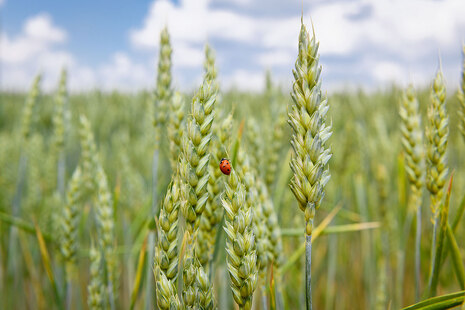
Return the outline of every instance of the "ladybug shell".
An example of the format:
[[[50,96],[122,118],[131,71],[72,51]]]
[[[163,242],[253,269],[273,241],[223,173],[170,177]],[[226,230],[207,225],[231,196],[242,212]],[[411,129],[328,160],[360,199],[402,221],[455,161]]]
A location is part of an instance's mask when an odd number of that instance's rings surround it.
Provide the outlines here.
[[[229,161],[229,160],[223,158],[220,162],[220,164],[219,166],[222,173],[226,175],[230,175],[231,169],[231,165]]]

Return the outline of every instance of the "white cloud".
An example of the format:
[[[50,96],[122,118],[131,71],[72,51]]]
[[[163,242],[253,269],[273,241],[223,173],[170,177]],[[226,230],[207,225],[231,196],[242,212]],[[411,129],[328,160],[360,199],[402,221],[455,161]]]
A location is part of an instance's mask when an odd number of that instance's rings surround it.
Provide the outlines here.
[[[26,37],[39,41],[48,42],[55,42],[60,43],[65,41],[67,36],[65,31],[57,27],[52,24],[51,17],[47,14],[40,14],[36,16],[27,20],[23,28],[24,33]]]
[[[397,78],[402,77],[408,77],[406,70],[403,67],[396,63],[392,62],[380,62],[376,64],[375,64],[372,70],[372,74],[378,81],[383,82],[392,82],[396,80]]]
[[[462,17],[465,10],[465,2],[461,0],[446,0],[442,1],[424,0],[381,0],[377,1],[355,0],[356,1],[316,2],[304,16],[307,24],[312,20],[317,38],[320,42],[320,54],[324,56],[321,63],[331,72],[338,73],[348,65],[352,67],[357,64],[363,72],[359,75],[384,83],[409,79],[402,74],[419,75],[433,72],[437,66],[437,54],[439,50],[456,51],[447,54],[457,56],[460,52],[460,43],[465,32],[465,21]],[[297,49],[297,41],[300,24],[300,7],[296,7],[295,16],[272,17],[247,15],[245,10],[228,9],[226,1],[217,1],[224,5],[220,7],[212,7],[213,1],[182,0],[176,5],[166,0],[154,0],[151,5],[150,10],[141,27],[130,32],[130,40],[135,48],[154,50],[158,47],[158,36],[163,26],[167,25],[172,39],[174,54],[173,65],[181,67],[187,66],[200,68],[203,56],[200,47],[209,40],[226,41],[240,52],[241,47],[252,49],[255,54],[247,57],[264,67],[274,67],[287,68],[290,75]],[[222,72],[228,81],[237,80],[239,70],[250,70],[247,63],[233,65],[235,72]],[[232,5],[239,5],[245,8],[253,4],[248,1],[236,0]],[[230,60],[222,56],[221,43],[217,45],[219,57],[227,64]],[[432,70],[421,70],[425,66],[429,66]],[[407,63],[410,69],[408,73],[404,68]],[[334,63],[334,58],[345,61]],[[262,69],[256,69],[255,73],[261,73]],[[456,72],[449,69],[445,67],[445,71]],[[330,76],[331,81],[338,76]],[[426,77],[417,80],[427,81]],[[366,67],[367,59],[370,65]],[[359,79],[360,83],[367,82]]]
[[[3,6],[6,1],[7,0],[0,0],[0,7]]]
[[[224,78],[224,86],[229,89],[232,88],[236,88],[241,90],[250,91],[258,91],[262,90],[265,83],[265,77],[263,72],[258,72],[245,70],[239,69],[241,70],[236,70],[231,74]]]
[[[265,14],[253,13],[260,1],[240,0],[181,0],[176,4],[168,0],[154,0],[140,25],[129,31],[129,40],[132,49],[115,51],[106,62],[92,67],[79,63],[78,58],[66,49],[68,34],[64,29],[55,25],[48,14],[40,14],[25,21],[20,34],[1,33],[0,44],[0,60],[2,76],[2,87],[26,86],[38,70],[42,70],[47,77],[44,81],[45,85],[55,86],[61,66],[67,65],[70,72],[70,88],[85,89],[97,86],[108,89],[117,87],[126,90],[153,86],[159,42],[159,34],[164,25],[168,26],[173,50],[173,80],[183,89],[191,89],[193,83],[201,77],[205,43],[209,42],[216,50],[219,74],[222,86],[226,88],[234,85],[240,89],[262,89],[264,68],[271,68],[280,74],[275,79],[288,85],[297,52],[297,42],[300,25],[300,1],[289,1],[287,5],[296,7],[283,13],[268,7]],[[458,79],[461,64],[460,45],[465,38],[465,21],[462,17],[465,10],[465,2],[461,0],[377,0],[354,0],[350,1],[314,1],[304,15],[304,20],[311,30],[312,21],[319,41],[324,83],[328,85],[344,85],[348,82],[371,85],[395,82],[403,84],[413,79],[419,83],[429,83],[438,67],[438,53],[442,53],[443,69],[447,80],[453,83]],[[265,0],[282,9],[283,5],[277,0]]]
[[[8,63],[19,63],[30,60],[39,54],[49,49],[56,44],[63,43],[66,39],[67,35],[65,31],[53,25],[50,15],[45,14],[40,14],[27,20],[24,25],[21,34],[11,39],[6,33],[2,33],[0,38],[1,42],[0,49],[0,61]]]
[[[110,58],[109,62],[93,67],[86,66],[78,62],[73,54],[66,50],[62,43],[66,42],[68,35],[64,29],[54,24],[49,14],[39,14],[28,19],[24,22],[21,32],[14,36],[2,32],[0,39],[0,70],[1,76],[0,85],[1,89],[27,90],[32,80],[36,74],[41,73],[43,77],[42,82],[42,89],[50,91],[56,88],[60,72],[64,66],[69,70],[69,89],[74,90],[85,90],[97,87],[106,90],[111,90],[116,88],[127,91],[152,86],[154,79],[154,66],[149,67],[143,64],[133,62],[128,55],[122,52],[117,52]]]
[[[128,55],[122,52],[118,52],[113,55],[110,63],[102,65],[97,71],[96,73],[98,77],[98,86],[105,90],[118,89],[124,91],[129,91],[142,88],[147,88],[153,85],[154,81],[152,70],[150,70],[141,64],[135,63],[130,59]]]
[[[52,18],[48,14],[42,13],[26,20],[23,25],[21,32],[15,36],[11,36],[6,33],[0,33],[0,71],[2,76],[1,87],[9,89],[24,89],[28,87],[34,76],[39,73],[43,73],[43,85],[45,89],[50,89],[55,84],[62,66],[73,67],[75,63],[74,57],[68,52],[64,50],[61,46],[67,39],[67,32],[53,24]]]
[[[296,57],[297,52],[291,53],[290,51],[286,50],[274,50],[272,51],[268,51],[260,54],[257,58],[258,63],[259,63],[263,66],[268,68],[269,67],[287,65],[295,60],[294,58]]]

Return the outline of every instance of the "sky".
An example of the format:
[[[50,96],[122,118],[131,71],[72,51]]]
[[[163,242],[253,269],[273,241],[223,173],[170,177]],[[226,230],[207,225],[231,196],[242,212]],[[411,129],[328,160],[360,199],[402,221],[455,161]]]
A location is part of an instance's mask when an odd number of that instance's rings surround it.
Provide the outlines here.
[[[402,86],[412,83],[417,88],[428,86],[439,68],[443,71],[448,88],[457,88],[463,64],[462,45],[465,40],[465,0],[303,0],[172,0],[132,1],[88,0],[72,1],[50,0],[0,0],[0,90],[27,91],[36,73],[42,73],[44,91],[53,91],[57,86],[60,70],[65,66],[69,73],[69,88],[74,92],[94,89],[132,91],[154,88],[155,82],[160,30],[168,26],[173,50],[173,83],[176,88],[185,91],[193,90],[201,83],[205,44],[209,44],[215,51],[220,82],[223,89],[238,89],[246,91],[261,91],[264,86],[265,70],[271,70],[275,83],[289,89],[292,82],[292,70],[296,59],[301,15],[309,28],[313,25],[316,38],[320,43],[320,62],[322,66],[322,87],[329,91],[362,87],[366,89],[381,89],[395,84]]]

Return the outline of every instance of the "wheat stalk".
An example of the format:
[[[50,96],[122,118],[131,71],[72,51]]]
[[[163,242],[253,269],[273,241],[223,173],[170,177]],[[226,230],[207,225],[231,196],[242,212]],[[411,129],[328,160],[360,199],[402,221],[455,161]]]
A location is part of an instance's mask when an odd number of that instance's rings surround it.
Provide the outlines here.
[[[438,71],[433,83],[431,93],[431,104],[428,110],[428,126],[426,131],[427,141],[427,159],[428,165],[426,183],[428,190],[430,191],[433,228],[433,233],[431,259],[431,266],[430,275],[428,283],[428,293],[431,298],[435,292],[435,285],[433,280],[434,270],[434,266],[436,266],[436,248],[437,230],[439,223],[440,206],[445,191],[444,187],[447,180],[448,169],[447,164],[447,156],[446,152],[447,148],[449,128],[449,119],[445,107],[446,91],[443,79],[442,72]]]
[[[54,139],[53,143],[54,150],[57,157],[57,179],[58,191],[63,199],[64,198],[65,192],[65,172],[66,165],[65,161],[64,144],[65,129],[64,125],[65,119],[65,107],[67,99],[67,91],[66,87],[67,77],[67,73],[64,68],[61,73],[58,90],[55,100],[55,112],[53,116],[53,121],[54,131],[53,135]]]
[[[230,277],[233,297],[240,309],[251,309],[253,294],[256,288],[258,279],[257,256],[255,250],[255,240],[253,232],[253,219],[251,208],[248,208],[246,202],[246,192],[244,186],[233,167],[231,173],[225,186],[225,193],[222,199],[222,203],[225,210],[225,230],[227,237],[226,249],[227,255],[227,265]]]
[[[115,243],[114,225],[113,206],[110,191],[108,186],[106,174],[101,166],[99,166],[96,174],[97,190],[97,199],[96,208],[97,222],[99,229],[98,237],[99,239],[99,245],[102,249],[103,253],[103,258],[106,265],[107,276],[106,283],[108,291],[109,301],[112,309],[116,308],[114,305],[117,294],[117,284],[118,280],[117,267],[117,263],[114,251]]]
[[[431,204],[433,220],[437,219],[439,212],[439,208],[440,202],[444,194],[444,187],[446,182],[448,172],[446,151],[448,142],[449,124],[449,119],[445,107],[446,91],[442,74],[439,70],[433,83],[431,93],[431,104],[428,110],[428,125],[426,133],[428,141],[427,156],[428,161],[427,180],[426,185],[431,194]]]
[[[420,254],[421,232],[421,204],[422,190],[424,182],[425,160],[423,141],[423,134],[421,128],[421,116],[419,112],[419,107],[413,87],[411,85],[406,92],[404,92],[400,101],[399,113],[402,121],[401,126],[403,148],[405,155],[405,167],[409,179],[411,192],[409,202],[410,208],[416,212],[416,226],[415,249],[415,280],[416,298],[418,301],[419,295],[420,273]]]
[[[66,265],[66,278],[67,286],[66,293],[67,297],[66,299],[67,309],[71,309],[71,304],[72,282],[71,278],[72,268],[75,262],[77,249],[77,240],[79,211],[78,204],[81,197],[81,172],[79,167],[77,167],[72,176],[67,193],[67,202],[63,211],[63,215],[61,221],[62,238],[61,239],[61,252]]]
[[[13,216],[18,216],[21,211],[21,201],[23,189],[26,182],[26,178],[28,157],[24,149],[31,133],[31,124],[35,106],[36,106],[40,96],[40,89],[41,75],[37,75],[34,80],[26,99],[22,114],[22,120],[20,132],[20,155],[17,180],[15,192],[13,200],[12,213]],[[7,267],[9,275],[13,275],[16,271],[17,267],[17,260],[15,257],[17,253],[17,227],[11,226],[9,233]]]
[[[212,138],[212,127],[214,116],[214,106],[216,99],[216,91],[212,88],[210,80],[205,79],[198,92],[194,97],[191,106],[191,116],[187,125],[187,135],[183,140],[183,150],[180,168],[181,174],[183,180],[182,191],[183,201],[181,205],[181,211],[186,221],[186,229],[188,233],[187,246],[183,270],[184,289],[183,294],[184,306],[188,309],[192,309],[198,306],[202,299],[199,294],[203,296],[209,296],[208,290],[212,289],[210,283],[203,287],[199,287],[196,283],[197,274],[204,271],[197,258],[193,246],[196,242],[198,229],[200,225],[201,216],[204,210],[208,200],[208,194],[207,187],[210,176],[208,171],[210,158],[209,149],[210,142]]]
[[[160,33],[160,44],[156,85],[152,98],[154,102],[153,106],[155,114],[153,120],[155,128],[154,133],[154,151],[152,159],[152,203],[150,216],[153,218],[157,213],[158,199],[157,194],[158,166],[160,149],[164,149],[163,145],[166,140],[161,137],[165,135],[164,129],[168,120],[167,119],[168,107],[172,101],[172,97],[171,80],[172,82],[171,69],[172,64],[171,61],[172,49],[170,43],[170,39],[168,31],[165,26]],[[149,296],[153,290],[152,265],[147,263],[146,278],[146,295]],[[148,253],[148,261],[152,262],[154,257],[155,239],[155,231],[150,231],[148,239],[148,248],[151,249]],[[145,310],[151,310],[152,306],[152,299],[148,298],[145,305]]]
[[[292,93],[293,104],[288,112],[289,122],[294,132],[291,141],[293,152],[290,165],[293,172],[290,187],[298,202],[301,210],[305,212],[306,229],[306,298],[307,310],[312,309],[311,294],[311,239],[315,212],[318,208],[324,195],[324,188],[330,177],[327,164],[331,156],[330,149],[325,147],[325,143],[331,135],[331,127],[325,124],[326,114],[329,108],[327,99],[322,95],[320,78],[321,68],[318,64],[319,59],[317,43],[314,34],[311,40],[305,26],[302,21],[299,39],[299,52],[293,72],[295,80]]]

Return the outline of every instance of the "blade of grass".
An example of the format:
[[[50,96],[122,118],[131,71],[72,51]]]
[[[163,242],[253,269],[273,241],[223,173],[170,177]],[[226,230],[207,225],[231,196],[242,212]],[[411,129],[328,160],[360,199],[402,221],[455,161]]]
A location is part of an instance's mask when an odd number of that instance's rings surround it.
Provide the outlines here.
[[[44,309],[45,307],[44,301],[45,299],[43,290],[40,282],[40,278],[36,269],[37,266],[34,262],[28,242],[26,237],[23,232],[18,234],[19,242],[24,259],[26,268],[31,277],[31,281],[36,295],[36,300],[37,304],[36,305],[38,309]]]
[[[463,262],[459,247],[458,246],[456,239],[452,230],[452,229],[448,223],[447,225],[447,236],[449,248],[451,249],[452,260],[456,274],[457,279],[462,290],[465,289],[465,270],[462,262]]]
[[[325,227],[326,228],[329,225],[332,220],[336,215],[343,205],[341,203],[334,208],[332,210],[322,222],[314,229],[313,234],[313,241],[315,241],[321,233]],[[305,253],[305,241],[294,253],[289,259],[281,268],[279,272],[281,274],[283,274]],[[300,235],[303,235],[304,229],[300,229]]]
[[[431,263],[431,268],[429,284],[428,289],[428,296],[431,297],[435,295],[438,281],[442,253],[444,245],[444,241],[446,234],[448,223],[449,201],[450,203],[451,188],[453,180],[453,174],[452,172],[449,182],[448,190],[447,191],[445,201],[440,209],[440,230],[435,249],[435,259]]]
[[[131,294],[131,299],[130,310],[134,309],[136,300],[138,295],[144,268],[144,264],[146,255],[147,243],[148,239],[148,235],[146,235],[140,251],[139,254],[137,271],[136,272],[136,276],[133,290]]]
[[[365,222],[363,223],[359,223],[343,225],[332,226],[328,227],[322,231],[321,235],[326,235],[330,234],[339,233],[353,232],[366,230],[379,228],[381,226],[380,222]]]
[[[320,235],[325,235],[337,233],[342,233],[359,231],[378,228],[381,226],[380,222],[362,222],[364,223],[359,223],[339,225],[329,226],[325,228],[321,231]],[[281,229],[281,236],[286,237],[300,237],[303,228],[293,229]]]
[[[274,276],[273,268],[273,264],[271,264],[270,269],[269,287],[270,291],[270,310],[276,310],[276,284]]]
[[[363,230],[379,228],[381,223],[377,222],[365,222],[367,223],[352,224],[331,226],[323,229],[314,239],[313,242],[318,236],[331,234],[336,233],[341,233],[361,231]],[[298,259],[302,256],[305,251],[305,243],[303,243],[294,253],[289,259],[281,268],[280,272],[283,273],[287,271],[292,265],[296,263]],[[296,232],[292,231],[292,232],[288,231],[286,236],[297,236]],[[302,235],[302,229],[300,229],[299,237]]]
[[[28,222],[18,217],[13,216],[3,212],[0,212],[0,221],[2,221],[7,224],[14,226],[30,234],[36,235],[36,230],[34,226]],[[55,241],[53,237],[50,235],[45,233],[44,232],[43,237],[47,242],[53,242]]]
[[[453,223],[451,227],[452,236],[456,231],[459,223],[465,210],[465,194],[462,199],[458,209],[455,215]],[[447,241],[447,245],[444,251],[443,255],[444,257],[442,261],[441,266],[444,264],[448,256],[450,247],[454,245],[449,244],[449,238]],[[449,236],[449,231],[448,234]]]
[[[402,309],[403,310],[432,310],[449,309],[456,306],[461,305],[464,301],[465,291],[459,291],[459,292],[448,294],[427,299],[418,303],[409,306]]]
[[[458,225],[460,221],[465,210],[465,194],[462,198],[461,202],[457,211],[452,225],[452,229],[454,233],[456,232]]]
[[[35,229],[37,238],[42,259],[43,265],[48,277],[52,287],[55,297],[55,301],[57,305],[60,310],[65,310],[58,290],[53,272],[50,257],[46,245],[43,235],[37,223],[35,223]]]

